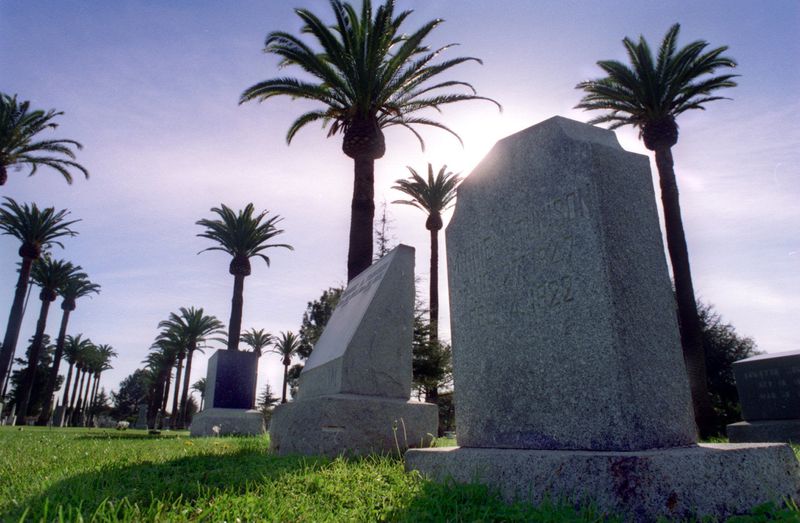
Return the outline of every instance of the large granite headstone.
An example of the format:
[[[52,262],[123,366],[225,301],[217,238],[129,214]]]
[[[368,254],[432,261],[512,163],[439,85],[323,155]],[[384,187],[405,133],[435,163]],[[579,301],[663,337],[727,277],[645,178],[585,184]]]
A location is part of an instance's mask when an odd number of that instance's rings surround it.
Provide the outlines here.
[[[500,141],[460,186],[455,212],[446,232],[453,348],[458,448],[413,450],[406,453],[407,466],[440,479],[451,477],[460,482],[480,481],[499,489],[506,499],[571,499],[577,503],[592,498],[601,509],[625,514],[630,520],[652,521],[661,515],[687,517],[693,514],[724,515],[748,510],[758,503],[799,495],[798,465],[789,446],[697,445],[688,385],[647,156],[624,152],[612,132],[557,116]]]
[[[733,364],[733,369],[742,410],[742,417],[744,421],[727,426],[728,438],[733,442],[780,441],[800,443],[800,351],[787,352],[759,355],[738,361]]]
[[[389,452],[429,443],[437,429],[438,408],[434,405],[408,401],[411,392],[414,284],[414,249],[401,244],[350,282],[301,373],[296,401],[276,406],[270,425],[271,448],[280,454],[366,454],[374,452]]]
[[[254,403],[258,358],[255,352],[219,350],[209,359],[207,375],[207,386],[205,400],[206,408],[193,417],[190,428],[190,435],[195,436],[228,435],[259,435],[266,432],[262,414],[254,408]]]

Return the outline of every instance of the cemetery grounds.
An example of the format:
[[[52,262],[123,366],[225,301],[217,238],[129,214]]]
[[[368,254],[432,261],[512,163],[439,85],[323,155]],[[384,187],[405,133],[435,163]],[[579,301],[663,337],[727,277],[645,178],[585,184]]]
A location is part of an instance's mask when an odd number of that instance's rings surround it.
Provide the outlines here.
[[[565,505],[546,504],[538,507],[522,504],[507,505],[483,486],[436,484],[415,473],[405,473],[402,460],[398,455],[357,459],[292,457],[278,457],[270,453],[268,436],[256,438],[211,437],[190,439],[187,432],[165,432],[155,437],[142,430],[84,429],[55,429],[43,427],[0,427],[0,521],[401,521],[567,521],[578,522],[623,521],[618,517],[601,515],[588,506],[577,510]],[[761,521],[800,521],[800,509],[794,508],[756,507],[750,515],[730,519],[739,523]],[[453,446],[455,440],[437,440],[438,446]],[[800,458],[800,446],[794,445],[794,452]]]

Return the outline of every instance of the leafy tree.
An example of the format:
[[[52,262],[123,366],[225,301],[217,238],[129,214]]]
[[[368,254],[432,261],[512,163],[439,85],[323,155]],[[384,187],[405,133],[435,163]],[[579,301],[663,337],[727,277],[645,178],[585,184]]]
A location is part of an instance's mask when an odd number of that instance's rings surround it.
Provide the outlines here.
[[[29,354],[27,380],[21,384],[21,391],[17,410],[18,414],[17,424],[25,424],[25,417],[28,413],[29,400],[33,391],[33,377],[37,375],[36,367],[39,363],[39,355],[43,348],[43,342],[50,304],[57,299],[57,290],[71,278],[80,273],[81,266],[74,266],[69,262],[58,260],[46,256],[37,260],[33,265],[31,275],[32,281],[41,288],[40,296],[41,305],[35,333]],[[46,384],[46,380],[38,385],[44,388]]]
[[[456,189],[461,179],[458,175],[448,172],[446,166],[442,166],[434,179],[433,166],[428,162],[428,173],[427,180],[421,176],[412,167],[407,167],[411,174],[410,178],[396,180],[393,188],[409,196],[411,200],[397,200],[392,203],[410,205],[416,207],[428,215],[425,225],[430,232],[430,275],[429,279],[430,335],[431,342],[436,342],[438,338],[438,316],[439,310],[438,287],[438,233],[443,226],[441,214],[451,205],[456,196]]]
[[[34,204],[18,204],[13,199],[5,198],[5,202],[0,207],[0,234],[10,235],[18,239],[22,244],[18,252],[22,259],[19,275],[0,354],[0,383],[4,383],[10,363],[16,348],[24,311],[24,304],[33,262],[39,258],[43,249],[56,245],[63,247],[59,239],[65,236],[73,236],[78,233],[68,228],[79,220],[67,221],[66,217],[70,213],[66,210],[55,211],[52,207],[41,210]]]
[[[190,395],[186,403],[185,421],[185,427],[190,425],[194,415],[200,410],[197,402],[194,397]]]
[[[303,364],[298,363],[291,366],[286,374],[286,380],[289,387],[289,391],[292,398],[295,398],[297,394],[299,383],[299,378],[303,368]]]
[[[381,212],[380,217],[377,222],[374,229],[375,239],[375,253],[373,263],[389,253],[396,245],[395,237],[391,233],[393,220],[389,217],[386,201],[384,200],[381,205]]]
[[[295,11],[304,23],[301,33],[313,36],[321,50],[315,50],[294,35],[278,30],[267,35],[264,51],[282,57],[281,66],[296,65],[314,79],[309,81],[286,77],[264,81],[250,87],[241,96],[240,103],[255,100],[263,101],[275,96],[286,96],[320,102],[323,107],[303,114],[290,126],[287,136],[288,144],[302,126],[317,121],[331,125],[327,136],[343,134],[342,152],[354,160],[354,185],[348,257],[348,282],[372,263],[374,200],[374,161],[385,155],[384,129],[395,124],[408,129],[425,145],[414,126],[423,125],[436,127],[459,136],[443,124],[417,114],[421,111],[467,100],[493,100],[477,95],[475,89],[466,82],[452,80],[438,81],[443,73],[460,64],[470,61],[481,63],[476,57],[461,57],[435,63],[435,59],[451,45],[432,50],[423,43],[442,20],[438,19],[428,22],[412,34],[404,34],[400,27],[412,11],[404,11],[395,16],[393,0],[388,0],[373,13],[371,0],[363,0],[360,16],[351,4],[337,0],[330,0],[336,21],[332,28],[307,9],[299,9]],[[452,87],[466,88],[466,93],[445,92]]]
[[[268,382],[258,399],[258,407],[264,419],[265,425],[268,426],[270,422],[274,408],[281,399],[274,395],[271,387]]]
[[[92,395],[93,398],[89,404],[88,415],[89,420],[94,420],[103,415],[108,415],[111,413],[112,409],[109,404],[110,398],[106,393],[104,388],[101,388]],[[92,426],[91,422],[89,425]]]
[[[343,287],[330,287],[322,293],[319,299],[312,302],[308,302],[306,311],[303,314],[301,326],[299,330],[300,347],[298,348],[297,355],[303,360],[308,359],[315,345],[332,315],[335,308],[338,303],[343,291]]]
[[[99,293],[100,288],[98,284],[92,283],[84,273],[75,273],[60,287],[59,292],[63,299],[61,306],[63,312],[53,362],[45,389],[46,402],[37,424],[44,425],[48,423],[59,369],[65,346],[67,327],[71,313],[76,309],[76,299],[95,293]]]
[[[135,371],[120,382],[119,391],[111,393],[112,411],[112,416],[117,419],[122,420],[126,420],[132,423],[136,421],[138,414],[138,406],[146,402],[147,396],[147,391],[150,385],[147,371],[143,369],[136,369]]]
[[[419,392],[423,392],[428,403],[438,403],[439,387],[445,382],[452,371],[451,366],[452,359],[450,346],[437,339],[432,338],[430,324],[425,322],[422,314],[418,313],[414,320],[414,331],[412,345],[412,370],[413,384]]]
[[[732,74],[713,75],[717,70],[735,67],[737,62],[723,54],[728,48],[724,46],[705,51],[709,44],[701,39],[676,50],[680,25],[675,23],[667,32],[655,58],[645,38],[640,36],[638,44],[626,37],[623,41],[631,66],[612,60],[601,61],[597,64],[608,76],[598,79],[581,82],[575,87],[587,93],[575,108],[610,111],[593,119],[589,123],[610,123],[610,130],[629,124],[639,129],[646,148],[655,152],[655,160],[659,174],[668,248],[675,284],[682,344],[692,395],[695,417],[702,438],[711,435],[714,417],[708,390],[700,320],[698,316],[673,164],[672,148],[678,141],[677,116],[691,109],[704,109],[704,104],[724,98],[713,94],[721,89],[736,86]]]
[[[42,347],[39,351],[38,362],[33,371],[33,380],[30,379],[31,369],[28,363],[33,351],[34,337],[30,338],[25,359],[17,358],[16,363],[21,367],[12,372],[10,379],[11,389],[10,393],[11,401],[16,407],[17,419],[22,422],[18,424],[24,424],[24,417],[21,412],[20,406],[25,382],[33,381],[32,393],[28,400],[28,412],[37,412],[42,408],[45,402],[43,385],[47,378],[47,366],[51,365],[54,349],[49,336],[45,334],[41,340]],[[56,385],[61,386],[64,378],[60,378]]]
[[[207,248],[200,252],[215,250],[223,251],[233,257],[228,270],[234,277],[234,287],[228,336],[228,350],[236,351],[240,340],[243,302],[243,290],[244,278],[251,274],[250,257],[261,257],[269,267],[270,259],[262,252],[269,248],[282,247],[293,251],[293,247],[287,244],[271,244],[266,242],[285,231],[275,227],[282,220],[278,215],[267,218],[268,211],[264,211],[254,216],[254,204],[250,203],[237,214],[222,203],[220,208],[210,209],[219,216],[219,220],[201,219],[195,223],[205,227],[205,231],[196,235],[216,241],[220,245]]]
[[[49,167],[60,173],[68,184],[72,183],[71,169],[77,170],[88,179],[89,173],[84,167],[74,161],[76,157],[72,147],[79,150],[83,148],[79,142],[67,139],[58,139],[40,140],[39,134],[48,129],[55,129],[59,125],[53,120],[64,113],[54,111],[30,110],[30,101],[18,102],[17,95],[11,96],[0,92],[0,185],[4,185],[7,180],[8,169],[13,166],[19,168],[30,167],[29,177],[35,174],[39,167]]]
[[[284,373],[281,403],[286,403],[286,399],[288,372],[292,357],[297,355],[300,344],[299,339],[292,331],[281,332],[279,337],[277,337],[273,343],[273,347],[271,351],[281,356],[284,367]]]

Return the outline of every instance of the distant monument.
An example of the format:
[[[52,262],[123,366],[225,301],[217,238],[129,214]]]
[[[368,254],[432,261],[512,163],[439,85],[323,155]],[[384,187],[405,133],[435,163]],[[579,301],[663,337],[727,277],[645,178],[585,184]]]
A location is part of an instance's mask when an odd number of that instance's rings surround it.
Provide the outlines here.
[[[205,400],[206,408],[193,417],[190,427],[190,436],[235,435],[260,435],[266,432],[263,416],[259,411],[254,409],[258,355],[253,352],[219,350],[209,359],[207,375],[207,387]]]
[[[300,375],[297,400],[276,407],[270,425],[271,448],[279,454],[366,454],[376,452],[395,452],[399,449],[429,444],[437,429],[438,410],[436,405],[411,402],[414,278],[414,249],[401,244],[350,282]]]
[[[138,404],[138,415],[136,420],[133,426],[134,429],[148,429],[147,420],[147,414],[148,408],[147,404]]]
[[[730,442],[749,442],[764,441],[800,443],[800,351],[787,352],[759,355],[738,361],[733,364],[734,373],[744,421],[728,425],[727,431]]]
[[[595,501],[599,508],[639,521],[655,521],[659,516],[726,515],[746,511],[763,502],[799,495],[800,468],[790,448],[784,445],[697,445],[688,385],[647,157],[623,151],[612,132],[557,116],[500,141],[459,188],[456,209],[446,234],[454,360],[456,422],[459,447],[407,451],[405,465],[439,479],[450,477],[460,482],[480,481],[500,490],[505,499]]]

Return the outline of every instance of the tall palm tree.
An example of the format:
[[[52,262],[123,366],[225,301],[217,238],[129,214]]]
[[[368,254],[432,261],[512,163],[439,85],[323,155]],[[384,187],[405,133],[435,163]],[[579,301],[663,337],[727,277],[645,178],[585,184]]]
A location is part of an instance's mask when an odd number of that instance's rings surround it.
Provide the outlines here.
[[[47,425],[52,407],[53,397],[60,364],[64,350],[65,344],[67,327],[71,312],[76,309],[76,299],[100,292],[100,285],[91,282],[85,273],[77,273],[72,275],[64,285],[58,290],[63,299],[61,306],[63,312],[53,362],[46,385],[45,404],[37,423],[39,425]]]
[[[96,356],[91,363],[88,370],[93,374],[94,382],[88,399],[86,403],[87,407],[87,423],[91,425],[91,420],[93,416],[93,410],[98,392],[100,377],[103,372],[113,368],[110,363],[111,358],[118,356],[113,347],[107,344],[95,345]]]
[[[270,259],[262,252],[269,248],[281,247],[293,250],[293,246],[286,244],[271,244],[266,242],[285,231],[275,227],[283,219],[276,215],[267,219],[268,210],[263,211],[254,217],[254,205],[250,202],[243,210],[239,210],[237,214],[222,203],[220,208],[210,209],[219,216],[220,220],[201,219],[195,223],[207,229],[197,235],[218,242],[218,246],[210,247],[199,252],[215,250],[226,252],[233,257],[228,270],[234,277],[234,287],[229,325],[227,350],[237,351],[240,338],[243,303],[243,290],[244,278],[251,274],[250,257],[261,257],[269,267]]]
[[[79,354],[75,365],[76,371],[76,375],[75,388],[73,388],[73,395],[74,407],[71,408],[71,425],[76,426],[81,424],[81,417],[83,406],[85,402],[84,386],[89,367],[94,357],[95,346],[92,344]]]
[[[81,365],[83,355],[93,343],[88,339],[82,339],[82,333],[75,336],[66,336],[64,347],[64,357],[69,364],[62,402],[63,417],[56,422],[60,427],[71,418],[72,406],[74,403],[80,369],[79,365]],[[73,370],[76,370],[72,393],[70,396],[70,387],[73,374]]]
[[[672,148],[678,141],[677,116],[688,110],[703,109],[706,103],[725,98],[713,94],[720,89],[736,86],[733,73],[714,76],[717,70],[736,67],[736,61],[722,54],[729,48],[725,46],[705,51],[709,44],[701,39],[676,50],[680,25],[675,23],[667,32],[655,58],[645,38],[640,36],[638,43],[626,38],[622,40],[632,66],[611,60],[597,62],[607,77],[579,83],[576,87],[587,93],[576,107],[588,110],[604,110],[609,112],[593,119],[589,123],[610,123],[610,130],[629,124],[638,129],[646,147],[654,152],[659,174],[668,248],[675,284],[682,346],[691,388],[695,415],[701,438],[713,431],[713,413],[708,392],[700,322],[698,316],[673,164]]]
[[[252,350],[260,358],[266,348],[272,344],[275,337],[263,329],[259,329],[251,328],[240,335],[240,340],[249,346]]]
[[[196,381],[192,386],[192,390],[196,391],[200,394],[201,400],[200,406],[200,410],[202,410],[204,405],[204,400],[206,388],[206,378],[204,377]]]
[[[282,390],[282,396],[281,403],[287,403],[286,397],[288,374],[288,369],[291,362],[291,358],[297,354],[300,347],[300,339],[292,331],[287,332],[281,332],[279,337],[275,339],[271,352],[278,354],[282,357],[282,363],[284,366],[284,372]]]
[[[182,393],[179,405],[177,392],[173,403],[173,428],[181,428],[185,427],[186,407],[188,399],[193,353],[199,349],[200,344],[204,343],[210,336],[221,333],[225,325],[214,316],[205,314],[203,308],[197,309],[193,307],[186,308],[180,307],[180,314],[171,313],[168,320],[163,321],[159,324],[160,328],[176,331],[186,344],[184,351],[178,352],[179,363],[185,355],[186,363],[185,374],[182,385]],[[181,380],[179,374],[175,382],[177,383]]]
[[[354,161],[354,186],[352,199],[348,259],[348,282],[372,263],[374,202],[374,161],[385,154],[384,128],[396,125],[409,129],[424,148],[424,142],[414,126],[423,125],[440,128],[460,139],[457,134],[443,124],[419,115],[420,111],[466,100],[487,100],[499,106],[494,100],[479,96],[471,85],[463,81],[440,80],[441,74],[464,62],[483,63],[475,57],[461,57],[435,63],[435,58],[453,44],[432,50],[424,44],[427,37],[443,20],[438,19],[428,22],[410,35],[402,33],[401,26],[412,11],[404,11],[394,16],[394,0],[387,0],[373,13],[371,0],[363,0],[360,16],[351,4],[337,0],[329,0],[337,23],[332,27],[304,8],[295,11],[304,23],[301,32],[315,38],[320,49],[315,50],[294,35],[280,31],[270,33],[266,39],[264,51],[282,57],[281,66],[296,65],[315,80],[308,81],[285,77],[263,81],[250,87],[241,94],[240,103],[254,100],[263,101],[281,95],[320,102],[323,107],[303,114],[290,126],[286,139],[289,144],[300,128],[312,122],[332,123],[328,133],[329,137],[339,133],[343,135],[342,151]],[[447,92],[452,87],[465,88],[465,93]]]
[[[430,280],[429,295],[430,317],[430,339],[434,342],[438,341],[438,234],[443,226],[441,214],[450,206],[456,196],[456,189],[461,179],[458,175],[447,171],[446,165],[442,166],[434,178],[432,165],[428,162],[428,173],[427,180],[422,177],[412,167],[407,167],[411,175],[408,179],[397,179],[393,188],[410,196],[411,200],[396,200],[392,203],[411,205],[420,209],[428,214],[425,226],[430,232],[431,251],[430,258]]]
[[[66,217],[70,213],[66,210],[55,211],[54,207],[40,209],[34,204],[19,204],[11,198],[5,198],[5,202],[0,207],[0,234],[11,235],[22,242],[19,253],[22,259],[14,297],[0,353],[0,383],[4,383],[17,343],[24,311],[24,304],[33,262],[40,257],[43,249],[54,245],[63,246],[57,239],[67,236],[73,236],[78,234],[69,227],[79,220],[67,221]]]
[[[165,390],[168,389],[171,370],[175,363],[182,344],[168,338],[160,338],[151,346],[151,350],[144,361],[152,377],[148,406],[148,427],[156,428],[158,414],[164,410],[164,404]]]
[[[17,102],[17,95],[11,96],[0,92],[0,185],[4,185],[7,180],[8,167],[30,167],[29,175],[33,175],[40,166],[49,167],[57,171],[64,177],[68,184],[72,183],[71,169],[77,170],[88,179],[89,173],[84,167],[74,161],[76,157],[71,147],[81,150],[82,146],[78,141],[62,139],[39,140],[38,134],[45,130],[58,128],[54,120],[58,116],[62,116],[63,112],[36,110],[30,110],[30,101]]]
[[[52,259],[49,255],[37,260],[33,265],[31,273],[31,279],[41,290],[39,297],[42,302],[29,357],[27,372],[21,386],[20,401],[18,407],[18,424],[24,424],[33,387],[33,382],[43,345],[42,341],[44,336],[50,305],[58,296],[57,291],[62,286],[72,277],[80,273],[81,267],[66,261]]]

